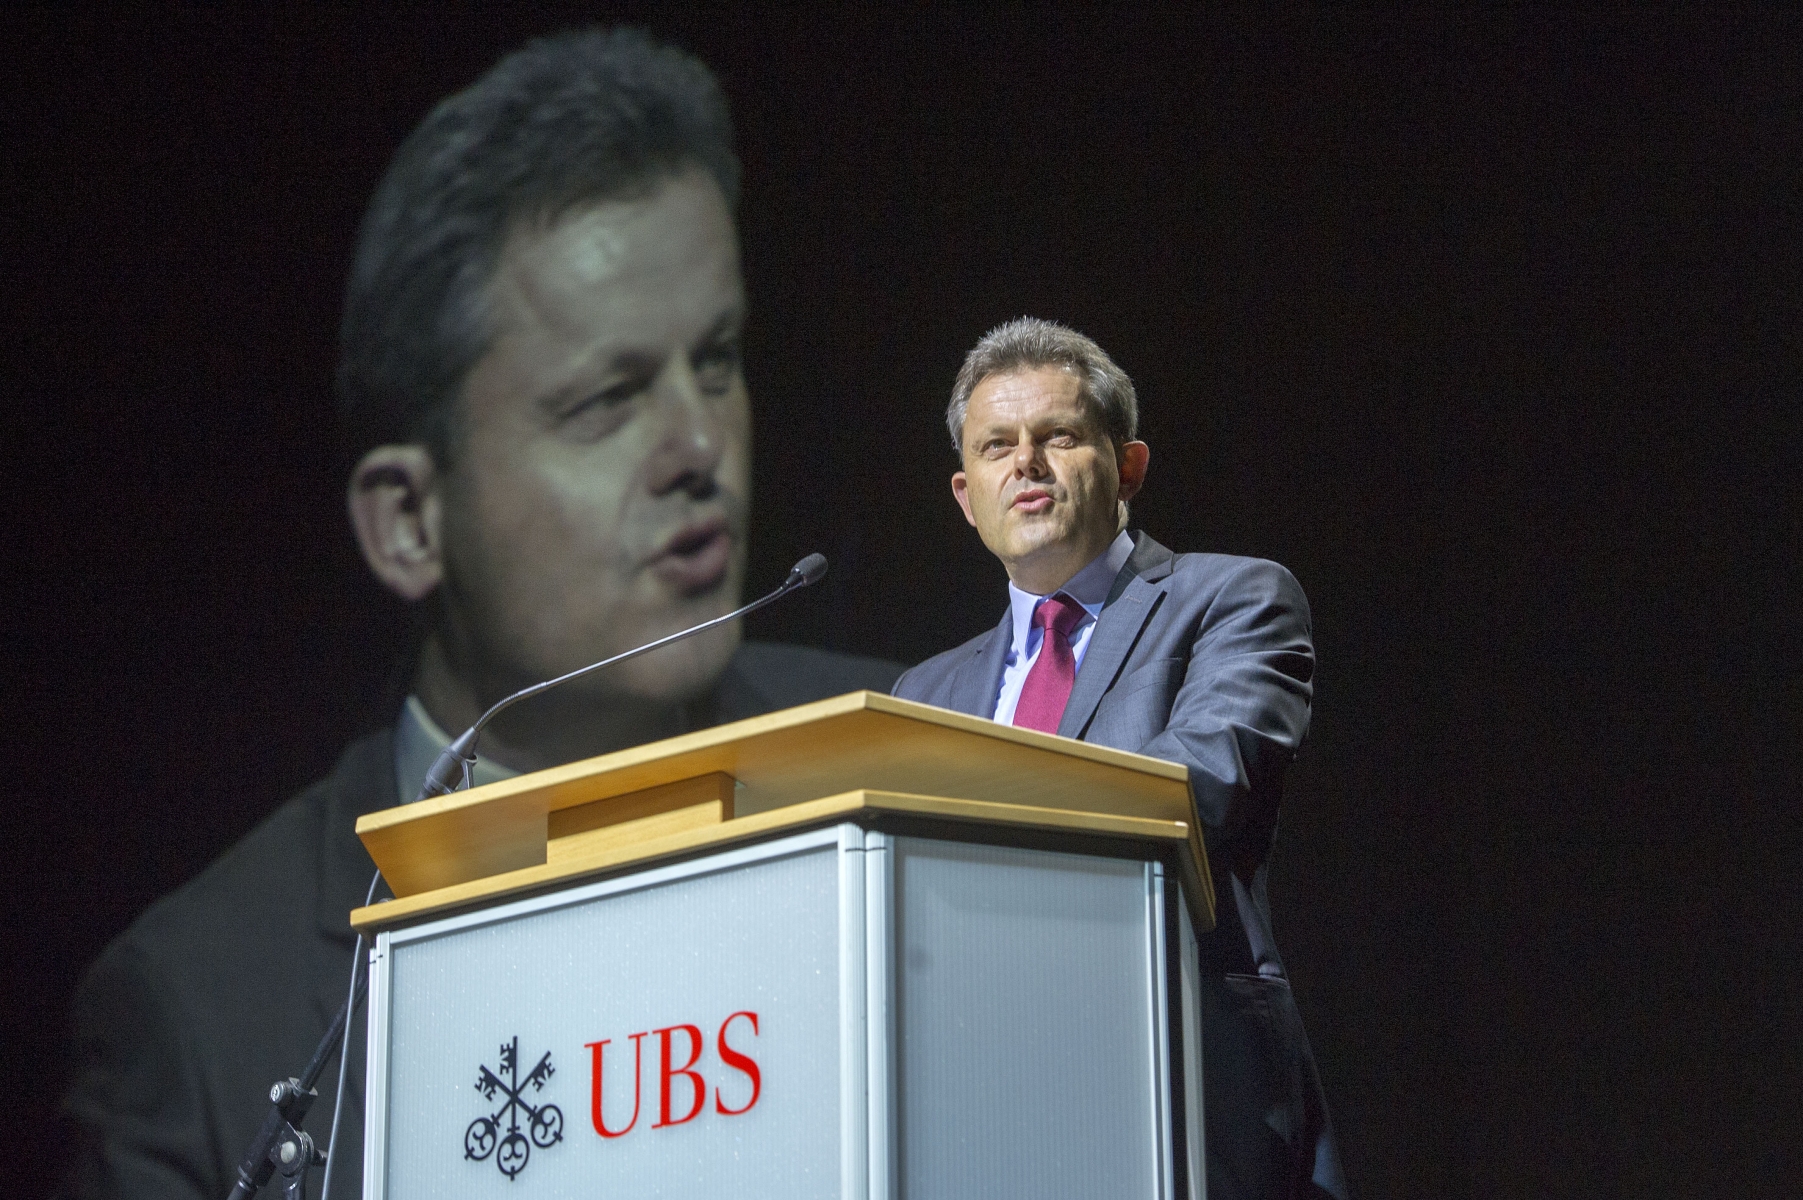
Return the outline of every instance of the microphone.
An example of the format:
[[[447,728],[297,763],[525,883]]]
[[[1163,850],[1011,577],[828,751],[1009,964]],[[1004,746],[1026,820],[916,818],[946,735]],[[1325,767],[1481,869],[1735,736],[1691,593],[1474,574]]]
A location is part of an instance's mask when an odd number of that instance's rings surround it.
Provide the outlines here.
[[[329,1195],[343,1094],[349,1022],[367,986],[367,977],[361,973],[363,936],[359,934],[353,955],[351,991],[301,1077],[276,1082],[269,1094],[271,1107],[260,1130],[248,1148],[229,1200],[251,1200],[280,1168],[289,1189],[303,1188],[308,1168],[324,1163],[327,1171],[321,1196]],[[795,590],[818,582],[827,572],[827,559],[815,552],[796,563],[781,586],[763,597],[724,615],[615,656],[520,690],[496,703],[440,754],[426,776],[417,800],[467,787],[477,756],[476,747],[482,728],[507,707],[564,683],[682,639],[760,609]],[[339,1083],[329,1148],[322,1153],[309,1135],[298,1129],[317,1093],[313,1088],[335,1046],[339,1049]],[[381,877],[379,870],[371,881],[365,904],[372,903]]]
[[[512,705],[575,679],[664,646],[748,614],[772,603],[791,592],[818,582],[827,572],[827,559],[819,553],[812,553],[796,563],[780,586],[768,594],[729,613],[555,678],[526,687],[502,699],[484,712],[474,724],[442,751],[426,775],[416,800],[445,794],[470,786],[471,776],[477,757],[476,747],[482,730],[494,717]]]

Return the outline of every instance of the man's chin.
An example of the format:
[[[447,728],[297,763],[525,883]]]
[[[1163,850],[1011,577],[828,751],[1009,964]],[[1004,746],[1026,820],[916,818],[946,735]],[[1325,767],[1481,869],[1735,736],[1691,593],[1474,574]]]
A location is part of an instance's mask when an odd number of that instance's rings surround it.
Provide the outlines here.
[[[1007,530],[1000,547],[992,545],[991,550],[1004,562],[1023,563],[1060,553],[1067,540],[1066,531],[1046,521],[1032,521]]]
[[[609,669],[614,675],[607,690],[615,695],[623,694],[652,705],[673,705],[687,702],[712,691],[740,643],[741,631],[738,621],[694,635]],[[719,612],[699,612],[680,628],[729,612],[726,597],[719,606]],[[658,634],[648,633],[643,641],[655,641]]]

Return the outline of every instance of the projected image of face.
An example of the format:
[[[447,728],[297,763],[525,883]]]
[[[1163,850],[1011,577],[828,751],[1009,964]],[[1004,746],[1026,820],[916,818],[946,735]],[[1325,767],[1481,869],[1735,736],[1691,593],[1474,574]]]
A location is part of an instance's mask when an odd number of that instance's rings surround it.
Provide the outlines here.
[[[737,604],[743,577],[749,477],[749,402],[739,360],[744,304],[737,239],[726,203],[713,179],[697,169],[674,177],[642,197],[582,207],[545,226],[518,227],[506,242],[487,292],[494,337],[465,380],[455,453],[444,478],[442,636],[452,661],[501,689],[556,675],[724,613]],[[737,626],[716,630],[624,665],[591,686],[656,701],[684,700],[710,686],[738,644]]]

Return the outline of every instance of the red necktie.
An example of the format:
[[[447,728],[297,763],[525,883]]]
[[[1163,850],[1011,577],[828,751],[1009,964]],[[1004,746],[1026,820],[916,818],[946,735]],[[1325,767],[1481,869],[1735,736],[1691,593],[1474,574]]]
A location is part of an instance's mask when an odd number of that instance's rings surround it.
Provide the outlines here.
[[[1014,714],[1013,725],[1055,734],[1073,688],[1076,668],[1069,636],[1085,615],[1085,609],[1075,601],[1060,593],[1043,600],[1036,608],[1033,619],[1044,631],[1041,649],[1025,680]]]

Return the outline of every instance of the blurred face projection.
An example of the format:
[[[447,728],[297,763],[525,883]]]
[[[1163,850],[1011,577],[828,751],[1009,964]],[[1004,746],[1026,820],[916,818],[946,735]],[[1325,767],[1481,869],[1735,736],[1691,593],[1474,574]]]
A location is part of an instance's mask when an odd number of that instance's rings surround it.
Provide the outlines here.
[[[1039,595],[1053,591],[1106,549],[1118,530],[1118,501],[1132,498],[1143,475],[1144,458],[1132,457],[1125,476],[1099,414],[1084,400],[1077,375],[1058,367],[1040,367],[987,376],[971,392],[962,433],[962,469],[952,476],[953,491],[969,523],[977,529],[986,547],[1004,563],[1017,586]],[[1143,452],[1143,443],[1129,445]]]
[[[465,381],[458,445],[445,491],[445,637],[452,657],[504,687],[559,674],[726,612],[738,603],[744,568],[749,466],[749,404],[738,352],[744,305],[736,233],[720,190],[707,174],[695,169],[664,182],[642,197],[601,203],[515,230],[506,243],[488,289],[494,339]],[[736,623],[631,662],[588,683],[592,695],[630,695],[659,703],[684,700],[710,687],[740,639]]]

